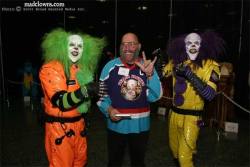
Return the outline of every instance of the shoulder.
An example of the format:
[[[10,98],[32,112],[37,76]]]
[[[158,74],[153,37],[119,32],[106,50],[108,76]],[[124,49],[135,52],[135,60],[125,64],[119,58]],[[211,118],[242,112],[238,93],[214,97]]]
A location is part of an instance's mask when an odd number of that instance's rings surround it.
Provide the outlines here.
[[[173,60],[170,60],[163,68],[163,72],[164,76],[169,76],[171,74],[173,67]]]
[[[220,64],[214,60],[208,59],[204,61],[203,66],[203,70],[204,70],[208,73],[213,73],[211,74],[216,73],[218,75],[220,75]]]
[[[58,61],[52,61],[48,62],[42,65],[42,68],[50,68],[48,67],[53,68],[63,68],[63,65]]]
[[[121,58],[117,58],[110,60],[107,64],[106,62],[106,66],[114,65],[117,64],[121,64],[122,63],[120,59]]]
[[[104,70],[115,68],[113,67],[122,65],[122,63],[120,59],[121,58],[117,58],[113,59],[106,63],[106,64],[103,69],[106,69]]]
[[[210,67],[208,66],[219,67],[220,66],[219,63],[214,60],[210,59],[205,60],[203,62],[203,66],[205,66]]]
[[[60,62],[56,61],[50,61],[50,62],[43,64],[40,70],[40,74],[46,72],[46,73],[50,71],[51,72],[63,72],[64,74],[64,70],[63,66]]]
[[[117,67],[122,66],[122,62],[121,62],[120,58],[114,58],[116,59],[111,60],[107,63],[106,64],[103,68],[101,74],[100,79],[103,80],[108,78],[110,72]]]

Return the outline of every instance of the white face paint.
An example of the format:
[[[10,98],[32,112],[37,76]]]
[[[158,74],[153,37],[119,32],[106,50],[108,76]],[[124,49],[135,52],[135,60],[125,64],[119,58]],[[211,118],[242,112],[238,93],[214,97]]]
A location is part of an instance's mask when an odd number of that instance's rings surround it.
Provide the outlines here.
[[[83,50],[83,39],[78,35],[70,35],[68,38],[68,55],[71,61],[74,63],[76,62],[81,58]]]
[[[195,60],[197,58],[201,44],[201,40],[202,41],[200,36],[196,33],[191,33],[187,35],[184,41],[185,42],[186,52],[188,55],[190,59],[191,60]]]

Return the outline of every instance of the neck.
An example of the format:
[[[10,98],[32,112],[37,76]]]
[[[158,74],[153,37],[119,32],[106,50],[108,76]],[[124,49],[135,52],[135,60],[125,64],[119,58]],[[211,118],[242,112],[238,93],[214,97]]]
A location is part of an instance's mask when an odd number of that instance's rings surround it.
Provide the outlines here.
[[[128,61],[121,57],[121,61],[125,64],[130,65],[134,65],[135,63],[135,59],[133,59],[129,61]]]

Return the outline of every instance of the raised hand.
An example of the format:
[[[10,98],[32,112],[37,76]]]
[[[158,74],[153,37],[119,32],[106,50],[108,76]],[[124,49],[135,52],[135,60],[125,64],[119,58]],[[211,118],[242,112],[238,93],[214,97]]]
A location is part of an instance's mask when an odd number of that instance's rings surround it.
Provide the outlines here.
[[[154,67],[154,65],[157,59],[157,57],[155,57],[153,61],[149,60],[147,60],[145,54],[143,50],[142,54],[143,58],[143,62],[142,63],[140,62],[135,62],[135,63],[141,70],[142,71],[146,74],[147,77],[149,77],[153,75]]]

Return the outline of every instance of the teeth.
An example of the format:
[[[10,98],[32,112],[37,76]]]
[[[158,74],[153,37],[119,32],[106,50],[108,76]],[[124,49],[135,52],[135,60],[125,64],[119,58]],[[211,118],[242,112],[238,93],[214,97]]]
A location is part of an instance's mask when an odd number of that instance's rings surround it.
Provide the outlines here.
[[[78,52],[74,51],[72,53],[73,56],[77,56],[78,54]]]
[[[198,51],[195,49],[190,49],[189,52],[192,53],[196,53]]]

